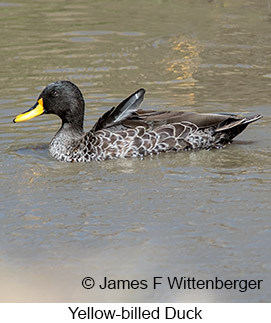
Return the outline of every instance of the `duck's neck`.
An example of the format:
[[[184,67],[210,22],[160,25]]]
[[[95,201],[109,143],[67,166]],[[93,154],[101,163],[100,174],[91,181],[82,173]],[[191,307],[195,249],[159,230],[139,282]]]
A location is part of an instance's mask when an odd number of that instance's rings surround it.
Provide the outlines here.
[[[52,140],[49,146],[49,151],[52,156],[58,160],[67,161],[73,161],[74,157],[74,152],[77,147],[80,143],[80,141],[84,135],[83,126],[76,126],[73,124],[63,122],[61,127]]]
[[[62,125],[58,132],[59,134],[60,132],[70,137],[81,137],[84,133],[83,126],[83,122],[81,123],[72,123],[62,122]]]

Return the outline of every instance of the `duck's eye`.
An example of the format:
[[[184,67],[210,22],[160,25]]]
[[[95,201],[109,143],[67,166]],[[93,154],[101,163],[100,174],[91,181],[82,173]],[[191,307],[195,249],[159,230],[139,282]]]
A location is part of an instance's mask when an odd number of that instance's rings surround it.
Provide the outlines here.
[[[56,97],[60,94],[55,90],[54,89],[51,93],[52,98],[53,97]]]

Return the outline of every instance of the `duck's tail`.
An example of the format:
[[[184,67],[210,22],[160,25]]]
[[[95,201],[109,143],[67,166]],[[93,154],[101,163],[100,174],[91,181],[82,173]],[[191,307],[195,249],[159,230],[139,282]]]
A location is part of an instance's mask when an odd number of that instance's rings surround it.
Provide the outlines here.
[[[228,140],[232,142],[233,138],[240,134],[243,130],[244,131],[247,126],[251,123],[258,120],[258,119],[262,118],[262,115],[258,114],[259,115],[250,116],[237,120],[232,119],[228,119],[226,123],[221,123],[215,131],[217,133],[223,133],[227,134]]]

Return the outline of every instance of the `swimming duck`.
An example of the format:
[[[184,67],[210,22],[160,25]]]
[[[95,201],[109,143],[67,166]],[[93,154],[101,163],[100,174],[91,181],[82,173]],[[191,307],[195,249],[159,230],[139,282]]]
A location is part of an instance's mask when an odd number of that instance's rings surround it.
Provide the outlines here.
[[[222,148],[245,129],[248,124],[259,119],[262,115],[257,115],[246,117],[239,117],[233,114],[215,113],[176,112],[164,111],[147,111],[139,109],[144,97],[145,89],[140,89],[121,102],[118,106],[112,108],[101,116],[89,132],[84,132],[83,125],[85,103],[81,92],[77,86],[69,81],[58,81],[48,85],[41,93],[36,103],[32,108],[16,117],[13,121],[18,122],[25,121],[43,114],[55,114],[61,118],[62,122],[61,127],[53,138],[49,146],[49,153],[58,160],[68,162],[82,162],[97,161],[125,157],[143,157],[147,155],[157,154],[161,152],[203,149]]]

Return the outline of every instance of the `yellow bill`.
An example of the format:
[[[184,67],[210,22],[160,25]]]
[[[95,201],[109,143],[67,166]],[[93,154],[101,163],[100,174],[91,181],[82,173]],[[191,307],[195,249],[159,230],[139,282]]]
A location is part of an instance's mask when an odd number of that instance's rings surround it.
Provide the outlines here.
[[[30,109],[23,113],[15,117],[13,121],[14,123],[19,122],[25,121],[31,119],[40,115],[44,113],[45,111],[43,105],[43,98],[39,99],[37,103]]]

